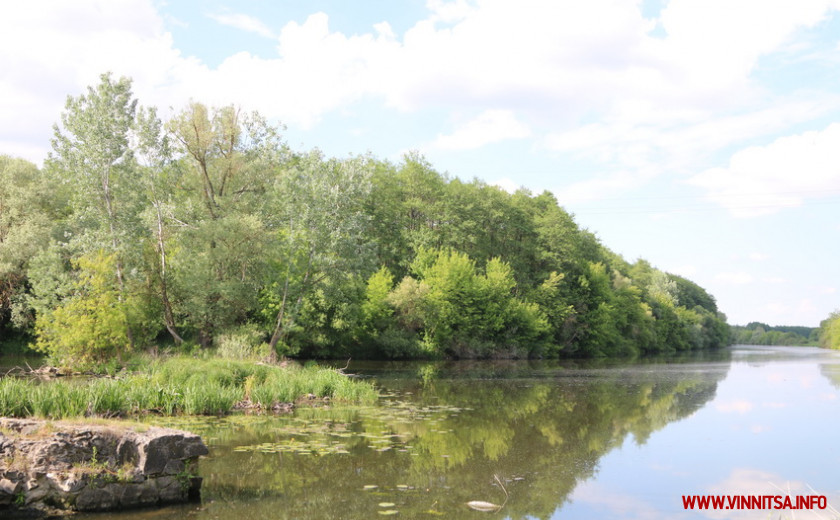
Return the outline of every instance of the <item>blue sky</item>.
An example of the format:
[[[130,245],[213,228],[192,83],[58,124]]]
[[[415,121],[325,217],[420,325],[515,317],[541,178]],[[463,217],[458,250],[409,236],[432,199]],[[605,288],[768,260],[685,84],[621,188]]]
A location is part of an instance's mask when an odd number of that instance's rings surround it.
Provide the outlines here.
[[[286,140],[295,149],[319,148],[333,156],[367,153],[396,161],[407,151],[420,150],[438,170],[467,180],[476,177],[511,190],[522,185],[537,193],[547,189],[608,247],[632,261],[641,256],[662,269],[689,277],[713,293],[731,323],[763,322],[815,326],[840,304],[840,0],[656,0],[518,1],[495,0],[245,1],[34,1],[5,4],[0,22],[0,152],[42,162],[67,94],[78,95],[104,71],[132,77],[139,101],[170,115],[192,99],[210,104],[239,104],[286,126]]]

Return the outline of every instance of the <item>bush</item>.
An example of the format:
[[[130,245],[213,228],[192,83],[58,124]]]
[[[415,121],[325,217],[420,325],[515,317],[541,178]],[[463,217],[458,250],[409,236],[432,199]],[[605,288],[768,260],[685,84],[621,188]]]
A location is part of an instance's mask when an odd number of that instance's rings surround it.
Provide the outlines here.
[[[215,340],[218,355],[223,358],[239,360],[248,359],[266,359],[270,354],[270,348],[268,344],[264,342],[264,334],[255,324],[247,324],[217,336]]]

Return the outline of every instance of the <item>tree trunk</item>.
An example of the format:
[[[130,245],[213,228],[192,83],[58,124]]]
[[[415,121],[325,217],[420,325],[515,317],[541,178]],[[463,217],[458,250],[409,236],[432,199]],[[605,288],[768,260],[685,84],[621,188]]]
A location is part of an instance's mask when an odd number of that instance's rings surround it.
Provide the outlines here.
[[[112,245],[116,259],[116,276],[118,284],[118,301],[124,303],[125,287],[123,273],[122,255],[119,250],[119,241],[117,237],[115,226],[116,217],[115,216],[111,199],[110,186],[110,167],[102,177],[103,196],[105,200]],[[129,348],[133,351],[135,347],[135,342],[133,337],[133,333],[127,320],[125,324],[126,330],[126,336],[129,342]]]
[[[183,341],[182,337],[176,331],[171,305],[168,295],[166,267],[166,251],[163,239],[163,230],[162,217],[159,204],[155,203],[157,218],[158,231],[157,235],[160,254],[161,297],[164,307],[164,322],[167,330],[173,338],[176,344],[180,345]]]

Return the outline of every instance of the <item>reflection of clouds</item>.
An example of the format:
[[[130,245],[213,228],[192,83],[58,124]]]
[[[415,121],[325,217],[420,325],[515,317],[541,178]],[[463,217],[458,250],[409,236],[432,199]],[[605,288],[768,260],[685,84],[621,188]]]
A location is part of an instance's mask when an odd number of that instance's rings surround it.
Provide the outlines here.
[[[777,383],[785,381],[786,379],[785,375],[779,372],[774,372],[767,375],[767,381],[773,383]]]
[[[764,432],[769,431],[772,429],[771,427],[759,424],[755,424],[750,427],[750,431],[755,434],[759,434]]]
[[[804,376],[800,378],[800,386],[805,389],[807,389],[813,387],[816,377],[812,375],[807,375],[809,376]]]
[[[711,495],[750,495],[805,494],[809,491],[802,482],[787,482],[780,475],[753,469],[735,468],[726,479],[709,487],[704,493]],[[766,520],[774,510],[710,510],[704,512],[705,517],[717,519],[759,519]],[[780,489],[778,483],[784,483],[784,490]]]
[[[612,492],[606,487],[595,482],[587,481],[576,487],[570,498],[572,502],[585,503],[598,510],[600,518],[615,518],[644,520],[650,519],[679,518],[676,516],[663,516],[662,512],[650,504],[639,498],[631,495]]]
[[[647,465],[651,470],[668,474],[673,476],[682,477],[690,476],[692,472],[686,471],[683,469],[677,469],[671,465],[666,465],[654,463]]]
[[[790,481],[777,474],[749,468],[736,468],[730,473],[729,477],[718,483],[712,485],[704,491],[699,492],[710,495],[725,495],[729,496],[740,495],[752,496],[775,495],[795,497],[801,495],[826,495],[829,503],[829,508],[825,510],[818,509],[797,511],[793,510],[775,510],[771,509],[755,510],[706,510],[701,512],[707,517],[715,519],[752,520],[765,520],[769,518],[794,518],[798,520],[807,519],[833,518],[831,505],[838,498],[828,495],[827,490],[814,490],[805,483],[798,481]]]
[[[837,395],[834,393],[824,393],[820,395],[820,399],[826,401],[832,401],[836,399]]]
[[[788,406],[788,403],[780,402],[764,402],[763,404],[762,402],[762,407],[769,408],[776,408],[774,409],[784,408]]]
[[[732,413],[734,412],[743,414],[752,410],[754,406],[751,402],[743,400],[736,400],[734,401],[723,402],[715,404],[715,407],[718,411],[726,413]]]

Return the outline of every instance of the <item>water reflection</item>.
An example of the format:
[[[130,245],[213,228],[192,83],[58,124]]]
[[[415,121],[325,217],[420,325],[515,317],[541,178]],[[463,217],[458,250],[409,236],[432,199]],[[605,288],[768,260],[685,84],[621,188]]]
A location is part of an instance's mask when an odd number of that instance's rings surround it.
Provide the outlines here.
[[[502,362],[415,364],[357,364],[350,368],[376,379],[384,394],[381,406],[364,408],[300,409],[291,417],[241,416],[212,419],[171,419],[159,421],[201,433],[210,446],[212,455],[201,462],[204,504],[109,516],[122,518],[240,518],[368,518],[392,511],[410,519],[442,515],[459,518],[487,514],[470,511],[465,504],[475,499],[500,504],[509,496],[501,513],[510,518],[547,518],[563,506],[576,486],[597,474],[601,458],[627,442],[641,447],[654,432],[697,411],[714,397],[719,382],[726,377],[729,365],[727,361],[691,358],[671,362],[615,363]]]
[[[580,483],[570,496],[570,504],[551,518],[677,518],[776,519],[839,518],[837,510],[819,511],[765,510],[717,511],[685,511],[681,499],[682,495],[826,495],[830,507],[840,506],[840,479],[837,472],[840,456],[835,434],[840,426],[840,402],[833,377],[840,372],[840,353],[810,348],[738,347],[733,350],[732,362],[726,379],[718,384],[714,398],[686,420],[675,422],[653,434],[644,446],[625,445],[604,455],[600,461],[601,470],[597,477]]]

